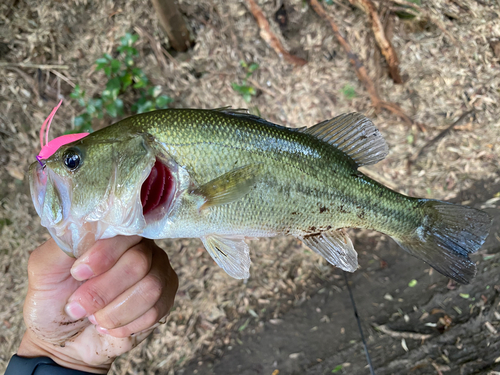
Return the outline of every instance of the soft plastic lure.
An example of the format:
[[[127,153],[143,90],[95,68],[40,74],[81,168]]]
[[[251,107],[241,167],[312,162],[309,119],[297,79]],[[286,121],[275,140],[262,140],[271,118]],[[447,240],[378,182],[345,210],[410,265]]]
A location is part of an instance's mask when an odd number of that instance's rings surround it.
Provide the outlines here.
[[[48,158],[54,154],[60,147],[64,145],[78,140],[86,137],[90,133],[81,133],[64,135],[56,138],[48,142],[49,131],[52,120],[62,103],[62,99],[58,105],[54,108],[42,125],[40,132],[40,138],[41,150],[36,158],[41,165],[44,166],[43,160]],[[45,145],[44,142],[44,133],[45,135]]]

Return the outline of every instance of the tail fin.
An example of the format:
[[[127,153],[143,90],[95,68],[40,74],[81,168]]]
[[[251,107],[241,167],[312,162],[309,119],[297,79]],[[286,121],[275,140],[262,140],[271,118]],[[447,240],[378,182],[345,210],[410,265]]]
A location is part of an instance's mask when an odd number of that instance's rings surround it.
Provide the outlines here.
[[[476,266],[469,258],[469,254],[478,251],[488,235],[492,222],[490,215],[482,211],[471,208],[434,200],[428,200],[422,205],[423,213],[422,224],[410,234],[395,239],[401,247],[414,256],[424,261],[441,273],[460,283],[468,284],[476,274]]]

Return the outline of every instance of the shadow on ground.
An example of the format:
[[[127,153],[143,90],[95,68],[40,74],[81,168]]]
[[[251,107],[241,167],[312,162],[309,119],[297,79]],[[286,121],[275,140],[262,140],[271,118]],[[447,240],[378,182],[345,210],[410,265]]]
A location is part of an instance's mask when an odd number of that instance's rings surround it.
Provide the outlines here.
[[[500,209],[491,207],[485,208],[484,203],[500,191],[500,185],[483,180],[470,189],[460,193],[455,202],[483,208],[494,217],[493,228],[484,246],[472,259],[478,263],[478,274],[471,285],[456,285],[420,261],[403,252],[392,240],[378,236],[359,239],[355,245],[360,253],[374,249],[381,240],[377,251],[378,263],[361,254],[360,259],[361,269],[352,275],[348,275],[367,339],[376,374],[484,374],[500,370],[500,335],[496,332],[500,322]],[[277,320],[266,321],[259,333],[240,335],[240,345],[226,347],[222,356],[216,358],[209,355],[186,366],[180,373],[186,374],[249,375],[266,374],[281,375],[304,374],[310,375],[339,374],[368,374],[369,370],[347,290],[340,270],[336,270],[337,277],[323,282],[310,299],[291,309]]]

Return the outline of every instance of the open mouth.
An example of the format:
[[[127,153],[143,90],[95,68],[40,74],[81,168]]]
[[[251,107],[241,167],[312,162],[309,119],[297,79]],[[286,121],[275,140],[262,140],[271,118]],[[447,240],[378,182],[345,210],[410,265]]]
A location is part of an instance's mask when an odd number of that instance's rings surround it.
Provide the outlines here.
[[[141,190],[141,199],[143,210],[143,214],[144,216],[154,211],[160,207],[165,207],[171,203],[174,190],[174,179],[169,169],[157,159],[149,175],[143,184]]]

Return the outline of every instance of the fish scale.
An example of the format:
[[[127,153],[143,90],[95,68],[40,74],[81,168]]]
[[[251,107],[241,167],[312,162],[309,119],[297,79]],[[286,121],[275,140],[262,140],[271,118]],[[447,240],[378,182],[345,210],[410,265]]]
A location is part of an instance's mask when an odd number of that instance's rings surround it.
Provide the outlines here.
[[[137,122],[133,116],[131,127],[142,128],[164,144],[171,155],[175,155],[176,162],[192,171],[191,175],[199,184],[203,184],[239,166],[255,163],[262,163],[266,166],[265,177],[261,184],[239,201],[212,209],[206,220],[193,220],[198,214],[196,210],[186,210],[172,229],[171,237],[184,237],[193,230],[193,226],[208,225],[207,232],[216,230],[223,234],[239,234],[252,227],[251,236],[271,236],[284,233],[300,234],[314,232],[311,228],[331,228],[358,227],[378,230],[390,234],[400,226],[391,228],[387,213],[408,211],[415,203],[412,199],[391,191],[386,192],[387,205],[377,205],[375,210],[370,209],[372,205],[368,203],[378,196],[380,189],[387,190],[356,170],[347,156],[312,137],[283,127],[236,118],[220,112],[170,111],[157,120],[154,114]],[[319,207],[330,207],[321,213]],[[168,128],[162,127],[162,123],[171,124]],[[361,211],[365,213],[365,219],[360,218]],[[216,167],[206,168],[207,164]],[[302,179],[301,185],[295,182]],[[299,215],[291,213],[299,211]]]

